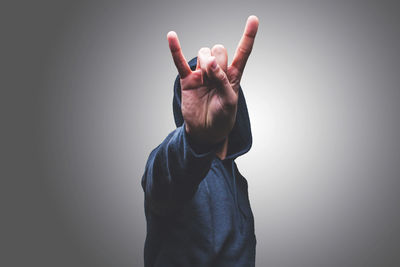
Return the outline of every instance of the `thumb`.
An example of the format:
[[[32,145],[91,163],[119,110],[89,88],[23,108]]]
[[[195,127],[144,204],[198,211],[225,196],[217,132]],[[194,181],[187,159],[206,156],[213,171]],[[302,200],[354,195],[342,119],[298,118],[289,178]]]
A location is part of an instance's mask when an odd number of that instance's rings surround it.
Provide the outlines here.
[[[209,62],[207,62],[207,73],[210,78],[215,82],[217,83],[222,94],[227,96],[231,96],[231,94],[235,92],[234,91],[225,72],[222,69],[217,62],[215,57],[211,56],[209,60]]]

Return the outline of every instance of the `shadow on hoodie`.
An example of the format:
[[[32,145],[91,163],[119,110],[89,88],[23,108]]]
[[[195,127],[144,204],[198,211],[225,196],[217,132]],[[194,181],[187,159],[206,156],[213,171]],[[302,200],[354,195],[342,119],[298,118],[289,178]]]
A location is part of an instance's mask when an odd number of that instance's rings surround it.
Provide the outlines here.
[[[215,154],[217,147],[211,148],[207,151],[201,151],[192,144],[185,131],[185,124],[181,111],[181,95],[180,78],[178,74],[174,86],[173,110],[176,128],[150,153],[141,182],[144,191],[145,201],[144,206],[147,224],[147,234],[144,249],[144,261],[146,267],[161,266],[255,266],[255,258],[256,238],[254,232],[254,220],[249,201],[246,179],[240,174],[234,160],[239,156],[247,152],[251,148],[252,138],[247,108],[242,89],[239,88],[238,106],[235,125],[229,135],[227,157],[223,160],[219,159]],[[197,57],[188,62],[192,70],[196,69]]]

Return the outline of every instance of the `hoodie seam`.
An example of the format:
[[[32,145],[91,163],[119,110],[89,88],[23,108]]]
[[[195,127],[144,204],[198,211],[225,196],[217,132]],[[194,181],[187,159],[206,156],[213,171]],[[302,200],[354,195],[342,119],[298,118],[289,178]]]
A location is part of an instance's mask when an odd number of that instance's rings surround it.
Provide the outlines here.
[[[215,257],[216,255],[215,235],[215,221],[213,207],[214,206],[210,205],[210,210],[211,224],[211,234],[212,250],[212,257]],[[205,186],[207,191],[207,196],[209,203],[212,203],[211,195],[208,183],[206,179],[204,179]]]

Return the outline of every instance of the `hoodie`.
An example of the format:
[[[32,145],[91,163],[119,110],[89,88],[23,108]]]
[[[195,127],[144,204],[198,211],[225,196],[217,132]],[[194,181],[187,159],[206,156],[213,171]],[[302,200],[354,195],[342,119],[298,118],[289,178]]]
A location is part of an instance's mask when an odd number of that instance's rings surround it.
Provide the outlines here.
[[[144,248],[144,262],[146,267],[160,266],[164,267],[173,266],[215,266],[220,267],[255,266],[255,257],[256,239],[254,231],[254,220],[248,197],[248,185],[246,180],[239,172],[234,160],[250,150],[252,142],[252,138],[248,113],[244,96],[241,86],[239,90],[238,105],[235,124],[229,135],[228,142],[228,151],[225,159],[221,160],[216,155],[217,146],[206,148],[197,147],[186,133],[184,120],[181,111],[181,95],[180,78],[178,74],[174,84],[173,110],[176,127],[149,155],[141,183],[144,193],[144,205],[147,227],[147,233]],[[189,61],[190,69],[195,70],[197,61],[196,57]]]

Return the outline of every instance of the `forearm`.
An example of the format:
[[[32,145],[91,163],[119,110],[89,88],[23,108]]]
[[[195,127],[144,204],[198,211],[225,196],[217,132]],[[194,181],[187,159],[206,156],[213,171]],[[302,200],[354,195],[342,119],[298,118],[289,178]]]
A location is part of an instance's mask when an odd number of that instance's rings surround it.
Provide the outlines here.
[[[166,139],[155,149],[151,153],[147,162],[145,172],[142,179],[142,186],[144,190],[147,201],[152,208],[160,213],[176,208],[182,203],[191,198],[196,191],[199,184],[209,171],[212,161],[215,156],[216,147],[200,147],[192,142],[189,135],[185,132],[184,124],[168,135]]]

